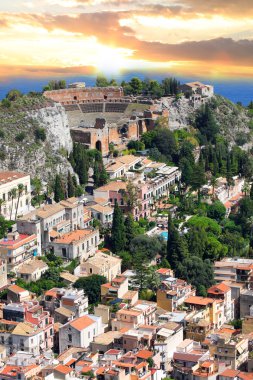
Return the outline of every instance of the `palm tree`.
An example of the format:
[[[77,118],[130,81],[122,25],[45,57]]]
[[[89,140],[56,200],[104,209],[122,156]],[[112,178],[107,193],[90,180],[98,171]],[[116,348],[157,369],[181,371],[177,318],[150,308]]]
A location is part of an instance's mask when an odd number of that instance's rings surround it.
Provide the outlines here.
[[[19,184],[18,187],[18,198],[17,203],[15,217],[15,221],[17,218],[17,217],[19,202],[20,198],[24,190],[24,186],[23,184]]]
[[[0,198],[0,215],[2,215],[2,206],[7,202],[5,200]]]
[[[17,195],[17,188],[13,188],[10,192],[11,200],[11,208],[10,219],[11,221],[13,209],[14,198],[15,199]]]
[[[212,187],[212,200],[214,200],[215,196],[214,190],[215,192],[215,187],[217,186],[218,182],[217,178],[214,176],[213,175],[210,181],[210,183]]]
[[[39,178],[35,178],[33,182],[34,190],[35,193],[38,201],[40,207],[40,195],[42,188],[42,184],[40,179]]]

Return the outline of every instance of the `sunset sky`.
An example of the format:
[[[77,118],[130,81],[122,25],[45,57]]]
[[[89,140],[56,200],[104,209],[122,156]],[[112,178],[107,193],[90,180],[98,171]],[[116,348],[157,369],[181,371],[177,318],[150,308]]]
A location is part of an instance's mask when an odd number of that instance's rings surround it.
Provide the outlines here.
[[[0,5],[0,77],[17,76],[35,76],[87,74],[102,71],[106,74],[115,73],[121,70],[144,69],[170,70],[182,74],[196,74],[217,77],[229,76],[234,77],[251,77],[253,73],[253,0],[1,0]]]

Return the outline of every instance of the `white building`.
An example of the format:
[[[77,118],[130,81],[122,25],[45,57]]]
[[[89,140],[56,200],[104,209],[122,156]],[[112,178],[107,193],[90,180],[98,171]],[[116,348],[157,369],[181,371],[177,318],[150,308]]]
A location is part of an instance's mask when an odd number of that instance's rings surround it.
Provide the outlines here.
[[[31,205],[31,192],[30,175],[24,173],[8,171],[2,171],[0,174],[0,199],[4,201],[4,203],[1,208],[1,212],[3,216],[7,219],[15,220],[16,211],[17,209],[17,216],[22,215],[27,213],[33,209]],[[22,185],[22,190],[18,190],[18,185]]]
[[[83,203],[76,198],[73,197],[56,204],[43,205],[38,209],[37,209],[17,220],[17,228],[20,233],[27,234],[36,234],[38,241],[38,254],[40,255],[43,248],[46,249],[52,240],[58,237],[62,234],[74,230],[84,228],[84,216]]]
[[[99,242],[99,230],[91,228],[90,229],[76,230],[66,233],[61,236],[57,238],[50,244],[53,249],[55,255],[64,259],[72,260],[77,258],[87,260],[89,256],[94,254],[98,246]]]
[[[177,346],[184,340],[183,333],[183,326],[177,323],[169,322],[162,327],[157,333],[156,339],[154,343],[154,349],[160,353],[161,365],[161,369],[166,370],[166,371],[170,370],[170,366],[172,358]]]
[[[104,330],[101,317],[93,316],[95,315],[86,315],[79,318],[73,320],[60,327],[59,332],[59,337],[60,353],[61,353],[71,347],[79,347],[88,348],[90,344],[97,335],[102,334]]]

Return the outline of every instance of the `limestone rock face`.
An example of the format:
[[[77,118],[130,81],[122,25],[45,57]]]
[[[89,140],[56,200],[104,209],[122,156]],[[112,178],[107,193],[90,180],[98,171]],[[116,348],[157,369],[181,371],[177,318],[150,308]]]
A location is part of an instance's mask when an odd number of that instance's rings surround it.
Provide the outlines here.
[[[67,158],[72,148],[73,144],[65,110],[60,104],[54,103],[45,106],[33,108],[31,110],[16,108],[0,111],[0,130],[3,136],[0,140],[0,170],[16,170],[30,173],[32,178],[38,176],[43,180],[47,181],[55,177],[56,173],[61,173],[65,176],[69,170],[73,174],[73,170]],[[37,140],[35,133],[37,128],[44,128],[46,135],[46,141]],[[23,133],[23,140],[19,141],[18,136]]]
[[[56,103],[53,106],[33,111],[30,112],[31,117],[37,120],[41,127],[45,128],[47,132],[47,138],[53,150],[56,151],[62,148],[66,149],[67,152],[70,153],[72,149],[73,145],[70,133],[70,128],[69,128],[67,116],[64,108],[60,104]]]

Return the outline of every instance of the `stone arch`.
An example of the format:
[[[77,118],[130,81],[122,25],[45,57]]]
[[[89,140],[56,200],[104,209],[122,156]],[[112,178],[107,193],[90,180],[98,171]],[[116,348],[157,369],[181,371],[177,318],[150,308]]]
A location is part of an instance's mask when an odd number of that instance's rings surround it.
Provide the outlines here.
[[[102,152],[102,144],[100,140],[97,140],[95,146],[95,147],[98,151]]]

